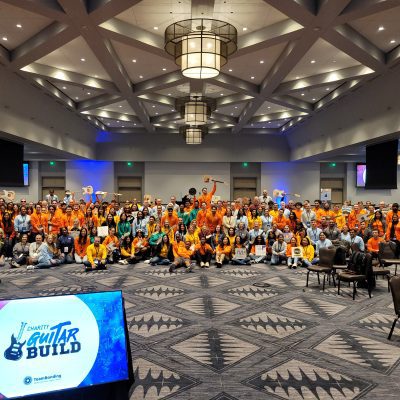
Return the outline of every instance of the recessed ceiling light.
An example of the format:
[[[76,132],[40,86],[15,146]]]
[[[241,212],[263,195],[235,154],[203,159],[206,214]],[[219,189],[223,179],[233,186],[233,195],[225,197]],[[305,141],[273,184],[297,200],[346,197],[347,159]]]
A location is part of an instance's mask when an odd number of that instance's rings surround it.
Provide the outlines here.
[[[299,79],[301,77],[297,76],[296,75],[295,79]]]
[[[124,128],[126,126],[123,125],[120,127]]]
[[[87,95],[91,95],[91,92],[87,92]]]
[[[266,107],[269,109],[271,109],[271,106]]]
[[[173,112],[176,110],[174,109],[170,110]]]
[[[158,30],[158,27],[156,26],[153,27],[154,30]]]
[[[139,78],[142,79],[143,77],[143,75],[139,75]]]
[[[158,115],[160,113],[157,112],[154,114]]]
[[[220,96],[223,96],[223,93],[220,93]]]
[[[166,71],[166,68],[162,68],[163,71]]]
[[[264,60],[260,60],[260,64],[264,64]]]
[[[232,113],[229,115],[233,116],[233,113]]]
[[[230,69],[227,71],[231,72],[234,70]]]
[[[64,86],[61,88],[64,90],[68,89]]]
[[[378,31],[382,31],[386,29],[382,26],[379,26]]]
[[[218,112],[218,109],[216,109],[215,112]]]
[[[117,106],[120,108],[122,108],[122,105]]]
[[[327,89],[326,87],[326,91],[329,91],[330,90],[329,86]]]
[[[390,43],[392,44],[396,43],[396,40],[391,40]]]
[[[168,96],[171,96],[171,93],[168,93]]]
[[[80,98],[76,96],[75,99],[78,100]]]
[[[134,123],[134,126],[136,126],[136,123]]]
[[[304,96],[306,94],[302,93],[301,92],[301,96]]]
[[[2,37],[2,38],[3,41],[7,41],[9,39],[6,37]]]
[[[153,105],[152,104],[152,108],[155,108],[157,106]]]
[[[254,79],[256,78],[253,76],[251,76],[252,81]]]
[[[313,101],[316,101],[316,98],[312,98]]]
[[[138,61],[136,59],[132,59],[132,62],[135,63]]]
[[[21,24],[17,24],[16,27],[18,28],[22,28],[22,25]]]
[[[243,31],[247,31],[247,27],[243,27]]]
[[[87,60],[84,58],[79,59],[83,62],[85,62]]]
[[[315,60],[311,60],[310,63],[313,64],[317,62]]]
[[[237,109],[239,107],[236,106],[233,108]]]

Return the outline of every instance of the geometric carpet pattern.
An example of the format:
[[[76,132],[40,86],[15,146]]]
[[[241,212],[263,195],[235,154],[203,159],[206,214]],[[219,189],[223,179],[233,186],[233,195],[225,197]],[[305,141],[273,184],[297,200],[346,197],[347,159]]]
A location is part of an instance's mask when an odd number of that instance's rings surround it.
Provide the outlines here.
[[[290,270],[283,266],[254,265],[241,267],[228,265],[222,268],[194,269],[194,273],[186,273],[183,269],[171,274],[166,266],[156,267],[141,263],[136,265],[112,265],[105,271],[83,272],[78,265],[62,266],[48,270],[9,269],[0,266],[0,299],[39,296],[47,296],[119,289],[123,291],[136,382],[131,389],[131,400],[151,400],[166,399],[189,400],[308,399],[326,400],[363,399],[398,399],[400,391],[400,324],[395,330],[391,341],[386,340],[394,318],[391,296],[387,289],[387,280],[379,279],[370,299],[365,289],[358,289],[356,300],[352,301],[352,287],[343,284],[340,297],[335,287],[327,285],[324,293],[315,276],[311,273],[309,287],[305,288],[306,274],[301,270]]]

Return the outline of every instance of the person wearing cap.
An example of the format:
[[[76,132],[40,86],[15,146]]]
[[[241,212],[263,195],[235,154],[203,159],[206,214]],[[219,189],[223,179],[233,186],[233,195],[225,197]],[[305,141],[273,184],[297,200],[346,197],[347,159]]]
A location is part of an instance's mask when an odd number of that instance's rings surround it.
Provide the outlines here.
[[[67,190],[65,192],[65,196],[63,200],[64,203],[68,205],[72,202],[74,201],[73,194],[71,191]]]

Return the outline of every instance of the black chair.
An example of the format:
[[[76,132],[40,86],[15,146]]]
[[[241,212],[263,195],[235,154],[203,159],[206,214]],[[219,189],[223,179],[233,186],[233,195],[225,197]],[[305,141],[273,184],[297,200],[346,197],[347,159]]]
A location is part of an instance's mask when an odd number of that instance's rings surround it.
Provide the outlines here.
[[[356,252],[352,257],[352,258],[349,262],[349,269],[345,270],[341,272],[337,275],[338,281],[338,296],[340,293],[340,285],[341,281],[351,283],[353,283],[353,300],[355,300],[355,295],[357,292],[356,286],[362,287],[361,286],[367,287],[369,296],[371,299],[371,293],[374,282],[374,278],[372,266],[372,257],[370,253],[364,254],[361,252]]]
[[[384,267],[388,265],[395,265],[395,274],[393,275],[397,275],[397,268],[400,263],[400,259],[396,257],[396,244],[393,242],[388,241],[390,242],[380,242],[379,247],[378,258],[381,266]]]
[[[389,283],[392,294],[393,301],[396,317],[393,322],[390,332],[388,336],[388,340],[390,340],[392,336],[395,326],[397,322],[400,317],[400,277],[396,276],[395,276],[390,279]]]
[[[320,249],[319,254],[319,265],[312,265],[307,267],[307,276],[306,287],[308,287],[309,277],[310,272],[314,272],[317,273],[318,280],[318,284],[320,284],[320,278],[319,274],[322,273],[324,274],[323,281],[323,292],[325,288],[326,275],[331,276],[333,269],[334,261],[336,250],[333,246],[328,248],[324,248]],[[334,276],[332,280],[334,281]]]

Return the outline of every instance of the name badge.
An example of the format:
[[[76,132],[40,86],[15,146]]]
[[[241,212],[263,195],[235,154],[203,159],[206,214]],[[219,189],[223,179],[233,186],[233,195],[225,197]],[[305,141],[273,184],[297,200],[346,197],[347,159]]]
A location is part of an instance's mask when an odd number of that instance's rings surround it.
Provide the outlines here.
[[[69,249],[68,251],[68,247],[64,247],[64,253],[68,253]]]

